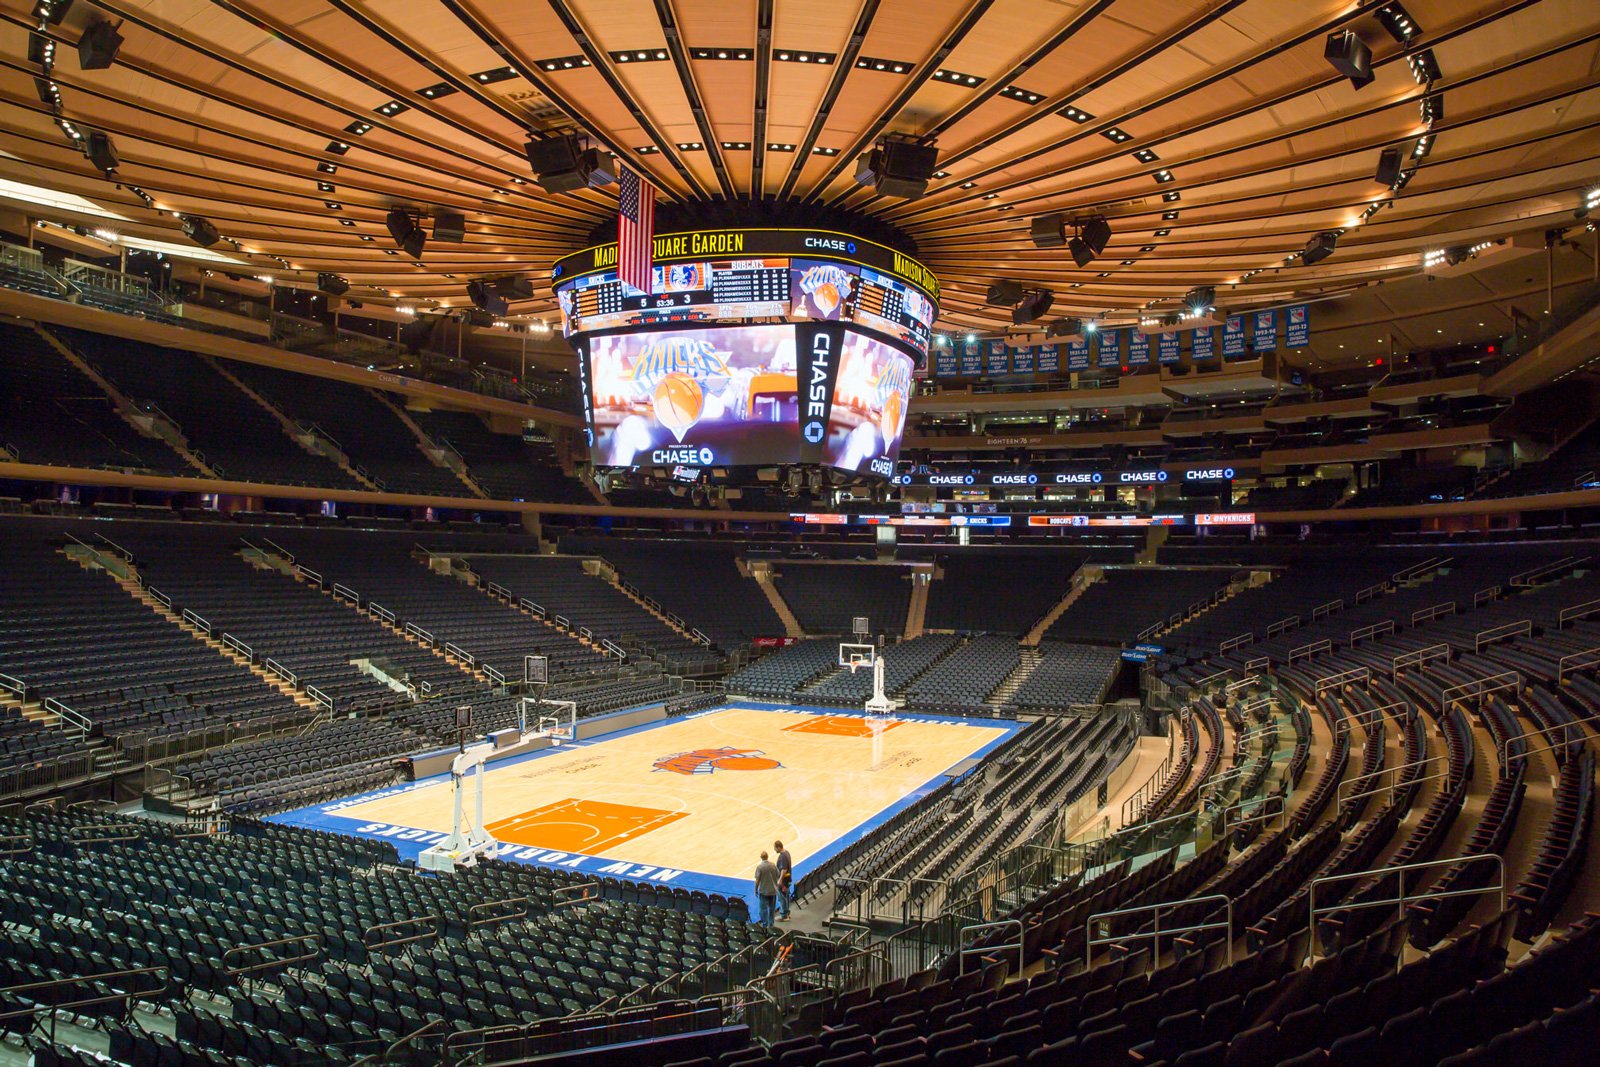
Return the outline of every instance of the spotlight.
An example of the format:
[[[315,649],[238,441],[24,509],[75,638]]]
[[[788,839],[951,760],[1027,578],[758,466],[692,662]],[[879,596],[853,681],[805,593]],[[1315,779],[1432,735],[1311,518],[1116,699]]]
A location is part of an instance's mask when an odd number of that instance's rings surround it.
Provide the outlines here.
[[[1403,159],[1403,153],[1400,147],[1393,146],[1382,150],[1377,168],[1374,175],[1374,181],[1381,185],[1392,187],[1398,179],[1401,171]]]
[[[59,114],[62,108],[62,99],[57,84],[48,78],[36,77],[33,79],[39,100],[48,105],[54,114]]]
[[[986,297],[986,302],[991,305],[998,306],[1014,306],[1021,302],[1024,295],[1023,287],[1019,282],[1007,280],[999,280],[988,286]]]
[[[80,38],[78,48],[80,68],[84,70],[105,69],[112,66],[118,51],[124,39],[109,21],[101,20],[94,23]]]
[[[1335,251],[1338,234],[1332,231],[1326,231],[1313,236],[1307,243],[1302,255],[1303,265],[1311,265],[1325,259]]]
[[[208,219],[197,216],[181,216],[181,224],[184,234],[191,240],[202,247],[210,247],[214,245],[221,239],[219,233],[215,227]]]
[[[88,135],[84,150],[86,156],[96,168],[108,176],[118,168],[119,160],[112,140],[106,133],[99,131],[91,131]]]
[[[1046,337],[1064,337],[1079,336],[1084,333],[1084,327],[1082,321],[1077,318],[1058,318],[1047,325],[1046,332]]]
[[[921,197],[925,192],[937,164],[937,148],[903,135],[890,135],[881,139],[875,148],[857,158],[854,179],[859,185],[872,189],[882,196],[911,200]]]
[[[1199,314],[1212,308],[1215,304],[1215,288],[1208,286],[1192,288],[1185,296],[1185,304],[1191,313]]]
[[[1041,289],[1026,292],[1021,302],[1013,309],[1012,320],[1015,325],[1020,325],[1034,321],[1046,315],[1053,304],[1054,295],[1052,291],[1047,289]]]
[[[1352,30],[1348,29],[1329,34],[1325,47],[1325,58],[1336,71],[1351,80],[1358,89],[1371,82],[1373,78],[1370,47]]]
[[[62,19],[72,6],[74,0],[39,0],[34,4],[33,15],[39,22],[41,26],[60,23]]]
[[[1400,44],[1408,44],[1423,32],[1421,28],[1399,3],[1386,3],[1375,12],[1376,19],[1391,36]]]
[[[615,179],[609,155],[593,148],[585,149],[576,133],[528,140],[524,151],[538,183],[545,191],[552,193],[570,192],[587,187],[600,187],[614,183]]]
[[[417,217],[404,209],[396,208],[386,214],[386,224],[393,240],[412,259],[419,259],[426,242],[426,235],[417,222]]]
[[[28,61],[37,65],[47,74],[51,72],[53,68],[55,52],[55,42],[50,38],[38,33],[30,33],[28,47]]]
[[[469,281],[466,288],[468,297],[476,307],[495,315],[502,316],[509,313],[509,304],[507,300],[495,293],[490,283],[484,279],[474,279]]]
[[[342,295],[348,291],[350,286],[346,279],[336,274],[326,272],[317,274],[317,287],[322,292],[334,295]]]
[[[1035,247],[1044,248],[1062,247],[1065,243],[1065,219],[1061,214],[1057,213],[1034,218],[1031,222],[1031,238]]]
[[[437,214],[434,218],[433,231],[433,238],[438,241],[460,242],[464,240],[466,225],[464,215],[454,212]]]

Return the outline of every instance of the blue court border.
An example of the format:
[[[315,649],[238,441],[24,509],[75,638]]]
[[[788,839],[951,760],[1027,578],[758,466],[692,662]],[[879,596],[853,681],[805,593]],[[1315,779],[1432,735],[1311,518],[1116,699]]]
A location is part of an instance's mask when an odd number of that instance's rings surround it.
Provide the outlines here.
[[[389,841],[395,845],[402,860],[416,860],[421,851],[447,836],[444,832],[359,819],[341,814],[344,809],[448,781],[448,771],[399,785],[353,795],[266,817],[269,822]],[[720,876],[685,869],[661,868],[598,857],[525,846],[502,847],[500,858],[589,875],[676,886],[747,899],[753,917],[759,908],[751,879]],[[794,865],[796,881],[874,832],[950,779],[942,771]],[[596,744],[737,708],[807,714],[864,718],[864,712],[809,704],[740,699],[683,716],[666,718],[599,735],[578,744]],[[1013,738],[1027,724],[1005,719],[980,719],[896,712],[895,719],[988,727],[1002,732],[962,761],[980,761]],[[559,753],[561,748],[548,748],[491,762],[490,768],[507,767]],[[602,721],[610,715],[583,720],[587,722]]]

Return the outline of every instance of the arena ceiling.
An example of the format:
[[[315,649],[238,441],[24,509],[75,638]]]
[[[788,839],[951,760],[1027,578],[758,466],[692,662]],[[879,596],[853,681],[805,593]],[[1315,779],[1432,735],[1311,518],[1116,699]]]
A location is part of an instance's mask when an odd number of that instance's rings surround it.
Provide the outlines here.
[[[943,323],[957,329],[1003,330],[1009,310],[984,305],[984,289],[998,277],[1055,290],[1055,313],[1124,321],[1176,306],[1191,286],[1214,285],[1224,308],[1352,299],[1373,284],[1420,274],[1427,251],[1493,241],[1481,259],[1538,254],[1546,228],[1575,225],[1574,211],[1600,179],[1600,7],[1591,0],[1404,0],[1403,5],[1327,0],[542,0],[92,0],[49,4],[0,0],[0,180],[0,195],[33,212],[183,245],[176,212],[208,217],[228,240],[214,247],[242,272],[312,282],[318,270],[344,274],[362,293],[425,306],[463,307],[469,277],[527,270],[539,278],[539,310],[550,310],[547,267],[615,210],[614,188],[551,196],[536,186],[522,150],[528,132],[578,131],[653,178],[670,200],[757,195],[860,209],[903,228],[944,283]],[[927,195],[913,202],[880,198],[853,183],[854,158],[891,131],[935,139],[940,167]],[[1082,269],[1063,250],[1032,247],[1029,219],[1048,212],[1107,215],[1114,233],[1104,254]],[[464,243],[431,241],[415,264],[393,246],[383,220],[392,207],[466,212]],[[1371,46],[1374,81],[1358,90],[1323,59],[1325,38],[1350,27]],[[82,71],[73,50],[84,29],[110,19],[125,39],[112,68]],[[108,132],[121,159],[112,181],[97,173],[70,133]],[[1397,190],[1374,181],[1381,151],[1401,148],[1406,178]],[[1336,253],[1309,267],[1298,257],[1310,236],[1340,230]],[[39,189],[82,196],[107,213],[36,204]],[[1392,301],[1350,311],[1352,324],[1381,318]],[[57,45],[53,71],[40,68],[41,37]]]

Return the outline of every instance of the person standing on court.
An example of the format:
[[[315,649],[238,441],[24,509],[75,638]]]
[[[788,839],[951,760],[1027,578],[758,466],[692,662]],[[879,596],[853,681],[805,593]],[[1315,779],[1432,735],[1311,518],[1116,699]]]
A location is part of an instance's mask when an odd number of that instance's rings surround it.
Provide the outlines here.
[[[788,921],[790,917],[793,867],[790,854],[781,841],[775,841],[774,846],[776,853],[776,868],[779,873],[777,903],[779,921]]]
[[[755,872],[755,888],[759,901],[759,922],[766,927],[774,926],[774,910],[779,882],[778,868],[769,860],[767,851],[762,851]]]

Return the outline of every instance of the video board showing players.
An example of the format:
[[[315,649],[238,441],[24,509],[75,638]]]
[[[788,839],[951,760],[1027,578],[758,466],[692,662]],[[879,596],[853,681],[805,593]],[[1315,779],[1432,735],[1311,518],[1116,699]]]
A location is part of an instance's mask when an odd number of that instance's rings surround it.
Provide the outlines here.
[[[873,337],[851,331],[844,336],[829,417],[829,431],[823,447],[823,462],[846,470],[892,477],[903,434],[910,396],[914,361],[908,354]]]
[[[789,259],[773,258],[665,264],[653,266],[653,295],[648,296],[621,283],[614,270],[580,277],[557,290],[566,337],[575,333],[668,322],[709,322],[727,319],[787,316],[789,309]]]
[[[853,320],[860,324],[887,334],[909,344],[920,352],[926,353],[931,339],[931,328],[935,313],[933,305],[926,296],[897,279],[864,265],[860,270],[859,291],[852,308]]]
[[[797,377],[794,326],[779,324],[720,328],[698,328],[595,336],[588,342],[592,409],[592,459],[597,466],[622,467],[641,465],[771,465],[794,461],[798,429]]]

